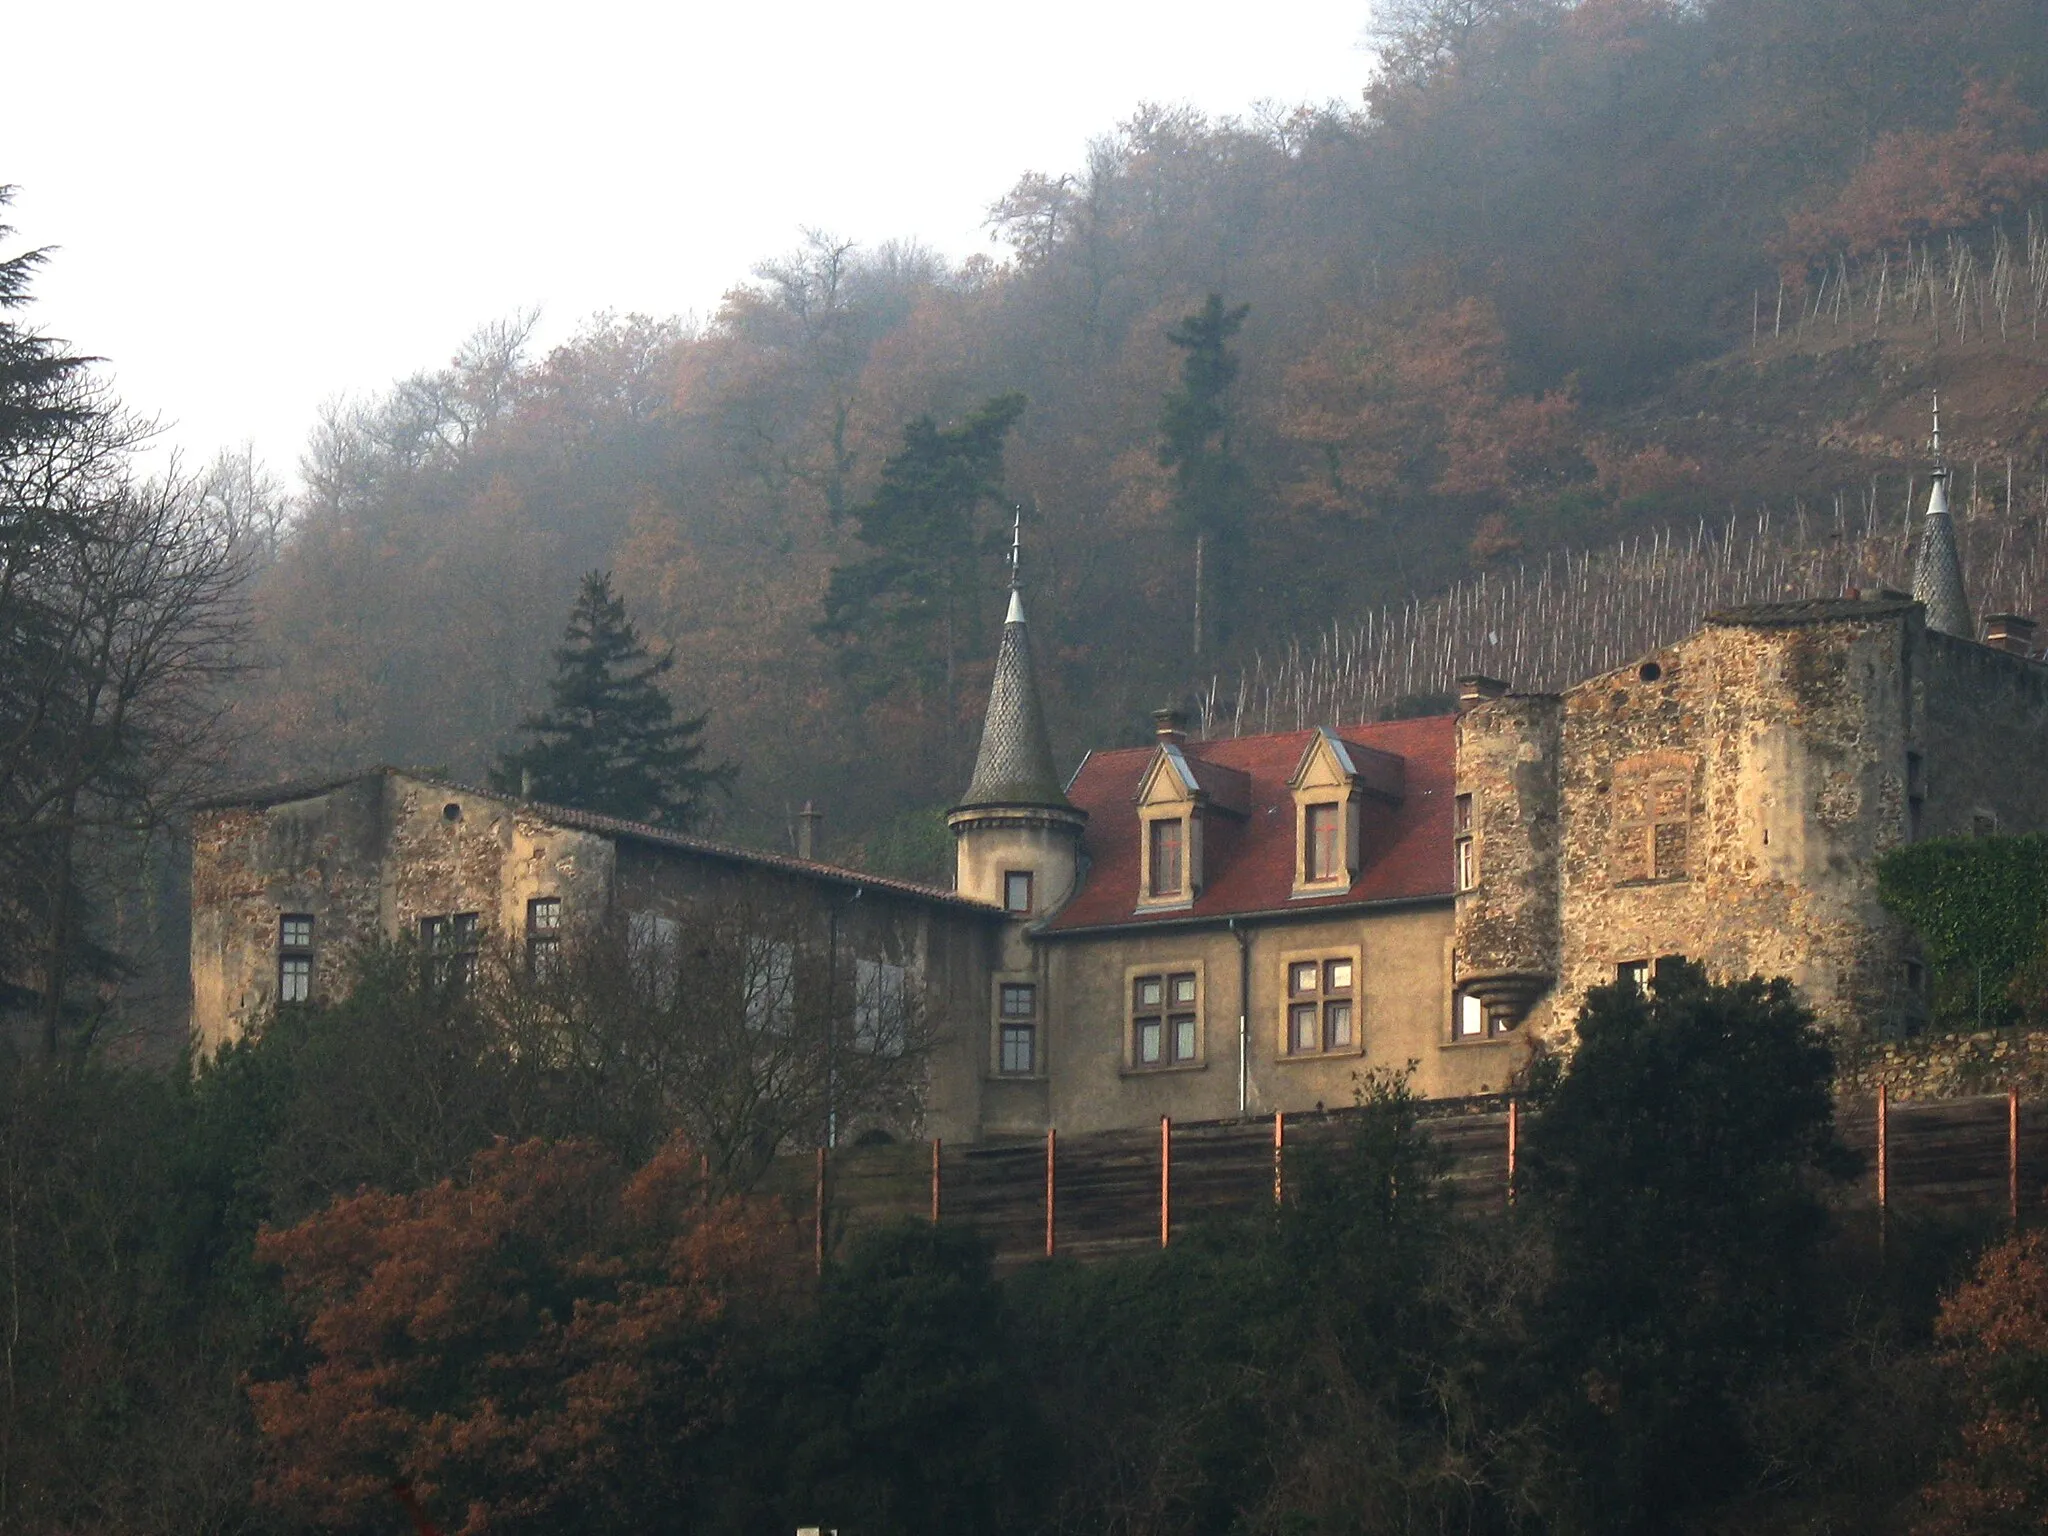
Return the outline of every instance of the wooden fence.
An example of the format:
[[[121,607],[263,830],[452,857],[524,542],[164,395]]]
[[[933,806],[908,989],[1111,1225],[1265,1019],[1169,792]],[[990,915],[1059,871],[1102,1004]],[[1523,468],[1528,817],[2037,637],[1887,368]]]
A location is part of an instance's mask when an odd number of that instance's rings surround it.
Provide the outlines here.
[[[1356,1120],[1355,1110],[1237,1120],[1158,1124],[1156,1128],[954,1146],[932,1142],[845,1149],[804,1161],[801,1191],[790,1163],[775,1182],[794,1213],[810,1222],[817,1263],[852,1231],[901,1217],[965,1223],[987,1234],[1003,1268],[1052,1254],[1088,1258],[1165,1246],[1190,1224],[1216,1214],[1248,1211],[1284,1198],[1290,1169],[1305,1149],[1338,1141]],[[1894,1104],[1882,1088],[1873,1100],[1843,1101],[1836,1110],[1838,1135],[1864,1158],[1863,1176],[1833,1195],[1838,1206],[1883,1212],[1933,1213],[1965,1208],[2003,1212],[2011,1221],[2040,1201],[2048,1173],[2048,1105],[2022,1103],[2016,1094]],[[1442,1150],[1453,1209],[1473,1215],[1505,1209],[1511,1197],[1522,1113],[1513,1101],[1426,1106],[1422,1125]]]

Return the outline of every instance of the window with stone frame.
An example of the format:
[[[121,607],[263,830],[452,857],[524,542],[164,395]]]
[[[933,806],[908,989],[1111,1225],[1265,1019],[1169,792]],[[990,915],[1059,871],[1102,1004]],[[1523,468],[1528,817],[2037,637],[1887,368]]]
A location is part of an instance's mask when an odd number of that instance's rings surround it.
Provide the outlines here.
[[[1026,870],[1008,870],[1004,876],[1004,908],[1007,912],[1018,915],[1028,915],[1033,909],[1033,872]]]
[[[1454,796],[1454,861],[1455,891],[1472,890],[1477,884],[1477,871],[1473,832],[1473,795],[1467,793]]]
[[[1134,975],[1131,982],[1128,1038],[1130,1067],[1138,1071],[1194,1064],[1200,1060],[1200,978],[1198,972],[1163,970]]]
[[[480,913],[466,912],[422,917],[419,923],[420,941],[425,954],[427,980],[434,986],[465,986],[474,982],[477,974],[482,935]]]
[[[1357,1051],[1359,1041],[1358,990],[1358,962],[1354,955],[1290,957],[1285,962],[1285,1053],[1292,1057]]]
[[[1303,809],[1303,875],[1306,882],[1335,881],[1344,874],[1342,805],[1336,802],[1315,802]]]
[[[1689,753],[1653,753],[1618,764],[1613,782],[1614,826],[1610,875],[1615,884],[1684,881],[1691,877],[1694,854],[1692,844],[1694,761]]]
[[[1037,1001],[1038,989],[1035,983],[998,983],[998,1071],[1005,1075],[1035,1075],[1038,1069],[1037,1037],[1038,1029]]]
[[[314,971],[314,918],[310,914],[286,913],[280,916],[279,945],[278,1000],[282,1003],[306,1002],[311,1001]]]
[[[1156,898],[1177,895],[1184,891],[1186,852],[1186,824],[1181,819],[1152,820],[1148,825],[1147,869],[1149,894]]]
[[[538,979],[546,979],[557,974],[560,962],[562,915],[562,901],[558,896],[530,898],[527,905],[527,961],[529,974]]]

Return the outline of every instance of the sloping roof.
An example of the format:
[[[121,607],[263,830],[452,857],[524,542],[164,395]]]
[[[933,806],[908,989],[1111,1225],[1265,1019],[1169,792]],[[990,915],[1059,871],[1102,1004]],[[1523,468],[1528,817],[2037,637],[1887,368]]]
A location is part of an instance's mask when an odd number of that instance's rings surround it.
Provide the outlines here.
[[[1020,594],[1013,589],[993,676],[983,733],[970,785],[956,809],[1004,805],[1063,807],[1069,805],[1055,768],[1041,702],[1036,688],[1029,638]]]
[[[1914,599],[1901,597],[1872,599],[1837,597],[1747,604],[1713,611],[1706,616],[1706,623],[1725,626],[1788,627],[1810,624],[1893,618],[1910,612],[1917,604]]]
[[[1048,933],[1211,920],[1256,913],[1289,912],[1453,896],[1452,809],[1455,780],[1455,715],[1351,726],[1334,733],[1349,746],[1400,756],[1405,762],[1405,789],[1397,803],[1366,797],[1360,877],[1345,892],[1296,900],[1292,895],[1296,859],[1294,801],[1287,783],[1314,733],[1306,731],[1191,743],[1184,749],[1192,758],[1243,774],[1248,785],[1247,820],[1215,829],[1220,835],[1205,838],[1205,887],[1189,908],[1136,912],[1141,854],[1136,789],[1158,750],[1153,746],[1094,753],[1084,762],[1068,792],[1074,804],[1090,816],[1081,846],[1090,864],[1081,890],[1043,928]]]
[[[382,764],[357,771],[242,790],[212,797],[200,803],[198,809],[262,808],[314,797],[371,777],[398,776],[426,786],[496,801],[525,815],[559,826],[745,866],[771,869],[831,884],[869,889],[999,917],[1000,909],[937,887],[685,835],[653,825],[514,796],[408,768]]]

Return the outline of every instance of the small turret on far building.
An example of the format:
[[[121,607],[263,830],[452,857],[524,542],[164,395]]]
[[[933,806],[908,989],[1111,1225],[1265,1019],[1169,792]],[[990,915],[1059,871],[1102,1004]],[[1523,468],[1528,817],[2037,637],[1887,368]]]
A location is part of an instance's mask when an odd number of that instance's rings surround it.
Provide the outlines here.
[[[1931,443],[1934,466],[1928,504],[1923,518],[1920,542],[1912,582],[1912,597],[1925,606],[1927,629],[1967,639],[1977,638],[1963,579],[1961,560],[1947,497],[1949,474],[1942,451],[1938,393],[1935,397]]]

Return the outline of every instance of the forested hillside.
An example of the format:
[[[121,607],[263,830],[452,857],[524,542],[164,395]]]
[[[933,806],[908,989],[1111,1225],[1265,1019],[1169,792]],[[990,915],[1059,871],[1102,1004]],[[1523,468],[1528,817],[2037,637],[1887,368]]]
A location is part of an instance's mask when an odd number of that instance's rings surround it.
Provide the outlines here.
[[[818,800],[833,854],[904,863],[905,828],[961,788],[1000,612],[1009,499],[1023,503],[1031,606],[1060,751],[1127,740],[1164,696],[1203,688],[1298,639],[1469,575],[1657,529],[1849,500],[1900,519],[1929,386],[1943,386],[1959,456],[1985,463],[1986,507],[2022,524],[2048,514],[2048,231],[2048,0],[1405,0],[1380,14],[1381,67],[1353,105],[1265,109],[1236,121],[1145,105],[1070,167],[1027,171],[990,211],[991,251],[955,267],[911,245],[858,248],[821,231],[759,268],[703,323],[605,315],[550,355],[530,355],[520,320],[484,328],[450,364],[332,416],[308,447],[303,504],[258,588],[261,668],[238,702],[252,774],[394,758],[477,778],[534,706],[579,577],[608,568],[644,634],[673,650],[677,706],[710,713],[711,751],[742,765],[723,835],[775,843],[795,803]],[[1001,484],[934,549],[892,548],[866,505],[917,417],[946,429],[1013,391],[1026,401],[1004,443]],[[1199,446],[1224,495],[1194,516],[1164,428],[1169,396],[1190,387],[1188,320],[1214,295],[1245,318],[1222,345],[1237,369]],[[834,572],[881,561],[897,573],[888,597],[842,605],[822,636]],[[1205,618],[1195,619],[1198,533]]]

